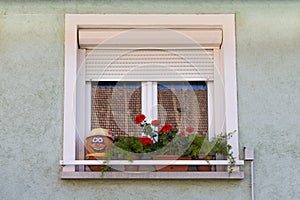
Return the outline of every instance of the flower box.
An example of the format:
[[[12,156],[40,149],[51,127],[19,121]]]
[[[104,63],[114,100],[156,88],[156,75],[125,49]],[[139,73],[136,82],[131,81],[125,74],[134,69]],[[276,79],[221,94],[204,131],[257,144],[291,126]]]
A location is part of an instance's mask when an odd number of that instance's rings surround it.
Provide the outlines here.
[[[168,171],[173,172],[188,171],[189,166],[187,165],[170,165],[166,166],[160,165],[156,165],[155,167],[157,172],[166,172]],[[154,157],[153,156],[153,160],[170,160],[170,162],[177,160],[191,160],[191,156],[181,157],[180,157],[177,155],[158,155]]]

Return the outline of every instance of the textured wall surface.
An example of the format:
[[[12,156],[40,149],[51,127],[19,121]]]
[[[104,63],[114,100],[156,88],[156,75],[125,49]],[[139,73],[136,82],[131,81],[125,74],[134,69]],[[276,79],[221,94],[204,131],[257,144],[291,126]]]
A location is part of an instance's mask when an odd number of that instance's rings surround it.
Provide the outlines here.
[[[156,1],[137,0],[136,1],[101,1],[53,2],[37,1],[20,2],[14,1],[0,1],[0,8],[0,145],[0,164],[1,168],[0,187],[0,199],[174,199],[250,199],[249,162],[245,168],[245,179],[241,181],[225,180],[221,181],[213,180],[182,181],[170,180],[166,181],[142,180],[138,181],[132,180],[105,181],[97,180],[61,180],[59,174],[60,170],[59,161],[62,157],[64,49],[64,13],[236,13],[238,99],[240,142],[240,147],[250,146],[255,148],[255,194],[257,199],[300,199],[300,193],[300,147],[300,89],[300,1],[199,1],[195,0],[179,1],[160,0]]]

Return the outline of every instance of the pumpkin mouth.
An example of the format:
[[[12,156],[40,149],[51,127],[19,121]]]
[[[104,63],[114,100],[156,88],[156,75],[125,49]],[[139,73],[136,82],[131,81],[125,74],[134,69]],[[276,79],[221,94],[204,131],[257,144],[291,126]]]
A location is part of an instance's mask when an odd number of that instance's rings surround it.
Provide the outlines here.
[[[106,148],[106,144],[102,143],[97,143],[99,142],[95,143],[94,143],[90,145],[91,149],[96,152],[100,152],[105,150]]]
[[[96,148],[98,147],[93,147],[91,148],[95,151],[100,151],[105,150],[105,146],[104,147]]]

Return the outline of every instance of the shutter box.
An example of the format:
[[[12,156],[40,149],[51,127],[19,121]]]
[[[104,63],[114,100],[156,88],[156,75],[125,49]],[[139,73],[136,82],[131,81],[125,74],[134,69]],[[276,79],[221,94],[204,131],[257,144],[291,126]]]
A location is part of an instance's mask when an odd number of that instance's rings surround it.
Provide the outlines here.
[[[78,39],[80,48],[90,49],[101,48],[125,48],[132,47],[132,48],[149,46],[154,47],[166,48],[171,47],[175,47],[214,48],[220,48],[222,43],[223,36],[222,29],[218,28],[203,28],[199,29],[195,28],[190,28],[186,29],[182,28],[183,29],[79,29]]]

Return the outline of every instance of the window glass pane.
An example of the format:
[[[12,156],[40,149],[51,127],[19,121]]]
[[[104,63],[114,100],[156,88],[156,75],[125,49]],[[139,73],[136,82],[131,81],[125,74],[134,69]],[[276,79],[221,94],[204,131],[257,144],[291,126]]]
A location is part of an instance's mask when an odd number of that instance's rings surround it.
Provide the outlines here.
[[[180,131],[184,131],[188,126],[192,126],[195,130],[194,132],[200,134],[208,132],[208,118],[207,95],[207,87],[205,82],[197,81],[191,81],[189,82],[158,82],[158,118],[164,123],[168,123],[175,127]]]
[[[141,112],[141,82],[110,82],[106,81],[104,82],[92,82],[92,110],[91,123],[92,129],[97,128],[103,128],[112,130],[115,134],[120,135],[131,135],[140,133],[140,129],[135,123],[135,116]]]

